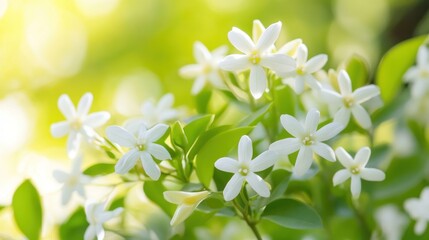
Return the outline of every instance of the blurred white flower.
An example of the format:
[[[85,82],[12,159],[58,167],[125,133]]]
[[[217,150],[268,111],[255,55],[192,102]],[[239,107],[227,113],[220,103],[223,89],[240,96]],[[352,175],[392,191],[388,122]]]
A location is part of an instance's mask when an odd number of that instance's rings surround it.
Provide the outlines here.
[[[215,87],[220,88],[224,88],[225,86],[222,78],[222,74],[219,68],[219,63],[225,55],[228,49],[224,46],[218,48],[211,52],[207,49],[205,45],[200,42],[196,42],[194,45],[194,56],[197,62],[196,64],[192,64],[182,67],[179,71],[180,75],[186,78],[196,78],[192,88],[192,94],[194,95],[200,92],[207,83],[211,83]]]
[[[411,83],[411,92],[413,97],[421,97],[428,93],[429,89],[429,49],[425,44],[419,47],[416,60],[417,60],[417,65],[413,66],[405,73],[404,78],[405,82]]]
[[[419,97],[413,97],[409,99],[406,105],[405,109],[407,116],[426,126],[429,122],[429,94]]]
[[[321,86],[320,84],[313,75],[315,73],[321,70],[326,63],[328,59],[327,54],[322,54],[315,56],[307,61],[308,55],[308,49],[304,44],[300,44],[297,50],[296,59],[296,67],[291,71],[282,73],[281,76],[284,77],[283,83],[291,85],[297,94],[300,94],[304,91],[305,83],[310,87],[315,90],[320,90]]]
[[[280,117],[281,123],[285,130],[291,134],[294,138],[288,138],[276,141],[270,145],[269,149],[282,154],[288,155],[299,150],[295,165],[293,171],[296,176],[301,176],[305,174],[311,166],[313,159],[313,153],[318,155],[329,161],[335,161],[335,154],[331,147],[322,142],[330,139],[336,136],[344,128],[341,124],[334,122],[326,125],[318,130],[317,129],[320,117],[320,112],[315,109],[311,109],[307,115],[303,126],[295,117],[285,114]]]
[[[408,224],[408,220],[404,214],[394,205],[386,205],[377,209],[375,213],[375,218],[377,222],[381,229],[382,234],[385,238],[383,239],[394,240],[401,240],[404,232]]]
[[[119,126],[111,126],[106,129],[106,134],[109,140],[121,146],[130,148],[130,150],[120,158],[115,167],[115,172],[119,174],[126,174],[130,169],[136,165],[138,159],[140,159],[144,170],[149,177],[155,180],[158,180],[160,176],[160,169],[153,159],[154,157],[160,160],[170,160],[171,158],[170,153],[162,146],[154,142],[163,136],[169,127],[168,125],[162,124],[158,124],[149,129],[142,123],[139,128],[131,129],[127,130]]]
[[[144,102],[142,106],[141,111],[143,116],[142,121],[148,126],[153,126],[159,123],[166,123],[170,121],[178,119],[181,114],[179,110],[173,108],[174,100],[174,95],[170,93],[167,93],[159,99],[157,103],[151,100]]]
[[[369,181],[382,181],[386,178],[384,172],[378,169],[372,168],[365,168],[365,167],[369,160],[371,153],[370,148],[366,147],[361,148],[356,154],[353,159],[342,147],[336,148],[336,154],[340,163],[347,169],[343,169],[336,172],[333,178],[333,182],[334,186],[342,183],[351,177],[351,193],[354,198],[358,198],[360,194],[361,190],[361,179]]]
[[[88,114],[93,100],[93,95],[90,93],[86,93],[81,97],[76,110],[68,95],[65,94],[61,95],[58,101],[58,106],[62,114],[66,117],[66,121],[55,123],[51,125],[51,134],[55,137],[61,137],[69,134],[67,144],[67,150],[69,158],[73,159],[77,157],[80,149],[81,142],[84,138],[90,142],[97,135],[94,129],[106,123],[110,118],[110,113],[103,111]]]
[[[353,92],[350,78],[346,71],[340,70],[338,77],[338,82],[340,90],[340,93],[330,90],[326,89],[322,89],[322,95],[324,99],[332,108],[336,112],[334,115],[334,121],[338,122],[342,124],[346,127],[348,125],[350,118],[352,114],[358,124],[365,129],[368,129],[372,126],[371,119],[367,111],[360,105],[365,102],[366,102],[380,94],[379,88],[375,85],[368,85],[357,89]]]
[[[225,187],[223,193],[225,201],[230,201],[237,196],[242,188],[244,182],[247,182],[254,191],[259,195],[263,197],[270,197],[270,191],[267,185],[263,179],[255,173],[262,171],[274,165],[277,159],[277,154],[272,151],[265,151],[252,160],[253,150],[252,141],[246,134],[240,138],[238,149],[238,160],[227,157],[220,158],[215,163],[216,168],[222,171],[229,172],[234,174]]]
[[[250,68],[249,86],[251,94],[254,98],[259,99],[267,87],[267,77],[264,68],[268,68],[276,72],[283,72],[292,71],[295,67],[295,63],[293,59],[287,55],[276,53],[272,53],[269,51],[279,36],[281,28],[281,22],[278,22],[271,25],[263,31],[257,42],[252,40],[248,35],[241,30],[234,27],[228,34],[228,38],[232,45],[244,54],[234,54],[226,56],[219,64],[220,68],[229,71],[242,71]]]
[[[8,0],[0,0],[0,18],[3,17],[3,16],[5,13],[8,7]]]
[[[56,181],[63,184],[61,190],[62,191],[61,196],[61,201],[63,205],[66,205],[70,200],[72,196],[73,192],[77,192],[81,197],[85,198],[85,192],[84,188],[86,184],[88,184],[91,180],[90,176],[84,175],[81,171],[81,165],[82,159],[80,156],[72,160],[72,167],[70,172],[68,173],[61,170],[54,170],[53,175]]]
[[[176,210],[172,219],[170,223],[172,226],[176,226],[188,218],[199,204],[211,193],[207,191],[195,192],[171,191],[165,191],[164,194],[164,198],[171,203],[179,205]]]
[[[105,211],[106,203],[87,202],[85,205],[85,210],[86,218],[89,224],[88,228],[86,230],[84,237],[85,240],[93,240],[95,237],[98,240],[103,240],[105,236],[105,231],[103,227],[104,223],[116,217],[122,213],[123,208],[117,208],[112,211]]]
[[[416,220],[416,225],[415,223],[414,230],[415,234],[420,235],[421,235],[425,232],[427,225],[428,220],[429,222],[429,187],[425,187],[422,191],[420,197],[421,198],[415,198],[407,199],[404,204],[405,209],[411,217],[412,219]]]

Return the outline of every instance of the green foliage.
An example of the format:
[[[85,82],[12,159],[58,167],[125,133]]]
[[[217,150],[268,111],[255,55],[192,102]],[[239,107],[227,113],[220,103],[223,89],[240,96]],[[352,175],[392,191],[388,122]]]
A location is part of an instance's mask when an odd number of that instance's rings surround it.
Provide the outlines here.
[[[18,227],[25,236],[30,240],[35,240],[40,239],[41,230],[42,226],[42,208],[40,198],[36,188],[35,188],[30,180],[26,180],[18,187],[13,196],[12,205],[13,213],[15,221]]]
[[[205,116],[198,117],[194,119],[186,125],[183,129],[188,141],[188,144],[192,145],[197,139],[201,134],[201,133],[206,131],[210,126],[213,122],[214,118],[214,115],[203,115]]]
[[[406,71],[414,64],[419,46],[424,42],[427,37],[426,35],[424,36],[420,36],[403,42],[395,46],[386,53],[380,63],[377,72],[376,79],[377,83],[381,90],[381,96],[384,101],[388,103],[394,99],[401,88],[402,84],[403,77]]]
[[[193,160],[200,150],[207,142],[208,141],[215,136],[223,132],[230,130],[233,126],[229,126],[223,125],[225,126],[220,126],[212,128],[204,132],[200,133],[200,135],[188,152],[188,159]]]
[[[261,121],[265,116],[272,106],[272,103],[265,105],[247,117],[241,121],[238,125],[239,126],[254,126],[261,122]]]
[[[344,65],[345,65],[345,69],[349,75],[352,82],[352,88],[355,89],[363,86],[368,82],[369,78],[369,74],[368,65],[364,58],[358,55],[354,55],[348,59],[347,60]]]
[[[87,223],[84,208],[80,207],[71,215],[67,221],[60,225],[59,230],[59,235],[61,240],[65,240],[72,239],[78,240],[83,239],[84,234],[89,224]]]
[[[188,140],[185,134],[182,126],[180,122],[178,121],[177,121],[171,126],[171,130],[172,142],[174,145],[179,147],[184,150],[187,150],[188,146]]]
[[[208,187],[210,183],[213,176],[214,166],[215,161],[220,158],[225,156],[231,151],[233,147],[237,146],[239,139],[244,135],[248,134],[254,127],[240,127],[232,129],[223,131],[209,139],[201,148],[196,156],[196,172],[199,179],[204,186]]]
[[[98,163],[89,167],[83,171],[83,174],[90,176],[107,175],[115,172],[115,164],[107,163]]]
[[[169,216],[173,216],[176,206],[173,204],[169,202],[164,199],[163,192],[167,191],[166,187],[165,187],[162,182],[162,178],[158,181],[148,181],[144,182],[143,186],[143,190],[147,198],[157,205]]]
[[[309,206],[299,201],[293,199],[283,198],[274,201],[268,204],[262,215],[263,218],[271,221],[277,224],[287,228],[300,229],[308,229],[319,228],[323,227],[321,218],[315,210]]]

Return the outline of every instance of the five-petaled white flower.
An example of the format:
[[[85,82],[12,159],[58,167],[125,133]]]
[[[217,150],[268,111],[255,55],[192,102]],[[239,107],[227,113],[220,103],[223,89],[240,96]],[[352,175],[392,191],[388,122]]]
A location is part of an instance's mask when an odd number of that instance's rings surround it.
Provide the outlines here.
[[[417,62],[416,66],[412,66],[404,75],[404,80],[407,82],[412,83],[411,92],[413,97],[421,97],[428,93],[429,89],[429,49],[425,44],[419,47],[417,55]]]
[[[238,146],[238,161],[228,157],[219,158],[215,163],[216,168],[222,171],[229,172],[234,174],[225,187],[223,193],[225,201],[229,201],[235,198],[239,193],[242,188],[244,182],[247,182],[256,193],[263,197],[269,197],[270,193],[268,186],[262,178],[254,173],[262,171],[274,165],[277,159],[277,154],[272,151],[266,151],[262,153],[254,159],[252,160],[253,151],[252,140],[247,135],[241,136]]]
[[[300,44],[297,50],[296,57],[296,67],[293,71],[279,74],[284,77],[283,83],[291,85],[297,94],[300,94],[304,91],[305,83],[310,87],[315,90],[320,90],[321,86],[320,84],[313,75],[315,73],[321,70],[326,63],[328,59],[327,54],[320,54],[311,58],[307,62],[308,54],[308,50],[305,44]]]
[[[85,198],[85,193],[84,186],[90,182],[91,178],[88,176],[83,174],[80,169],[81,165],[81,157],[76,157],[72,162],[72,167],[70,173],[65,172],[61,170],[54,170],[53,175],[56,181],[63,184],[61,191],[62,191],[61,200],[63,205],[66,205],[70,200],[72,196],[73,192],[77,192],[81,197]]]
[[[288,138],[276,141],[270,145],[269,149],[279,153],[288,155],[299,150],[295,165],[293,171],[296,176],[301,176],[305,174],[311,166],[313,159],[313,153],[314,153],[330,161],[335,162],[335,154],[331,147],[322,142],[332,138],[342,131],[343,127],[341,124],[334,122],[328,124],[317,130],[319,124],[320,112],[315,109],[311,109],[307,115],[303,126],[295,117],[285,114],[280,117],[281,123],[285,130],[291,134],[295,138]]]
[[[205,45],[200,42],[194,42],[194,57],[198,63],[184,66],[179,71],[180,75],[186,78],[195,78],[195,80],[191,92],[194,95],[199,93],[208,82],[217,88],[224,88],[225,86],[222,78],[222,74],[219,68],[219,62],[223,59],[228,49],[224,46],[220,47],[211,52],[207,49]]]
[[[207,191],[194,192],[172,191],[165,191],[164,194],[164,198],[171,203],[179,205],[176,210],[172,219],[170,223],[172,226],[176,226],[188,218],[199,204],[211,193]]]
[[[270,52],[271,49],[278,37],[281,29],[281,22],[278,22],[271,25],[266,29],[263,32],[256,42],[253,42],[249,36],[241,30],[234,27],[228,34],[229,40],[235,48],[244,53],[245,54],[234,54],[226,56],[219,64],[220,68],[229,71],[242,71],[250,68],[249,85],[251,94],[254,98],[259,99],[267,87],[267,77],[264,68],[268,68],[276,72],[292,71],[295,66],[294,60],[290,57],[284,54],[274,53]]]
[[[142,123],[139,128],[128,130],[119,126],[111,126],[106,129],[106,134],[109,140],[120,145],[121,146],[130,148],[130,150],[120,158],[115,167],[115,172],[119,174],[126,174],[130,169],[136,165],[138,159],[140,159],[144,170],[149,177],[155,180],[158,180],[160,176],[160,170],[158,166],[155,162],[152,156],[160,160],[170,160],[171,158],[170,153],[162,146],[154,142],[163,136],[169,127],[168,125],[162,124],[158,124],[149,129]]]
[[[159,99],[157,103],[151,100],[144,102],[141,109],[142,113],[142,120],[146,125],[150,127],[156,124],[161,123],[166,123],[170,121],[175,120],[179,117],[180,113],[178,110],[173,108],[174,99],[174,95],[170,93],[167,93]]]
[[[342,183],[351,177],[351,193],[354,198],[358,198],[360,194],[361,190],[361,179],[369,181],[382,181],[386,178],[384,172],[378,169],[372,168],[365,168],[365,167],[369,160],[371,153],[370,148],[366,147],[361,148],[356,154],[354,158],[349,155],[342,147],[338,147],[335,151],[339,161],[346,168],[336,172],[333,178],[333,182],[334,186]]]
[[[92,240],[95,238],[98,240],[103,240],[105,236],[105,231],[103,227],[104,223],[116,217],[122,213],[123,208],[117,208],[112,211],[105,211],[106,203],[88,202],[85,205],[85,210],[86,218],[89,224],[89,225],[85,232],[84,237],[85,240]]]
[[[338,122],[343,124],[345,128],[348,124],[350,119],[350,115],[352,115],[358,124],[365,129],[368,129],[372,126],[371,119],[367,111],[361,104],[375,97],[381,93],[378,87],[374,85],[369,85],[359,88],[352,92],[352,86],[350,78],[346,71],[341,70],[338,75],[338,82],[340,90],[340,93],[330,90],[326,89],[322,89],[322,96],[325,100],[330,106],[333,111],[337,113],[334,114],[334,121]]]
[[[414,231],[417,235],[421,235],[425,232],[427,225],[428,220],[429,222],[429,187],[425,187],[422,191],[420,197],[421,198],[415,198],[407,199],[404,204],[405,209],[411,217],[417,221],[414,227]]]
[[[85,93],[80,100],[76,110],[68,95],[62,94],[58,101],[58,106],[62,114],[66,117],[66,121],[55,123],[51,125],[51,134],[55,137],[61,137],[69,133],[67,144],[67,148],[68,156],[72,159],[76,158],[79,153],[82,138],[90,140],[96,136],[94,129],[106,123],[110,119],[110,115],[107,111],[102,111],[89,114],[88,113],[92,104],[93,96],[91,93]]]

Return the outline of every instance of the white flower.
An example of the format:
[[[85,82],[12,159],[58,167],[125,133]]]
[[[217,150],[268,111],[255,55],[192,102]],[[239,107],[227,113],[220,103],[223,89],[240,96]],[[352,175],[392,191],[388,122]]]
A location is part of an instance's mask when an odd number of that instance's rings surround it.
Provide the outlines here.
[[[420,197],[421,198],[415,198],[407,199],[404,204],[405,209],[411,217],[411,218],[416,220],[417,221],[414,227],[414,231],[417,235],[421,235],[425,232],[427,225],[428,220],[429,222],[429,187],[425,187],[422,191]]]
[[[308,55],[308,49],[304,44],[300,44],[297,50],[296,57],[296,68],[292,71],[280,74],[285,77],[283,82],[292,86],[297,94],[300,94],[304,91],[305,83],[313,89],[316,90],[320,90],[321,88],[320,84],[313,75],[315,73],[321,70],[326,63],[328,59],[327,54],[321,54],[314,57],[307,61]]]
[[[58,106],[63,115],[66,117],[66,121],[59,122],[51,125],[51,134],[55,137],[61,137],[69,133],[67,144],[67,151],[70,158],[72,159],[76,158],[79,152],[81,142],[83,137],[90,140],[96,136],[94,129],[104,124],[109,120],[110,116],[109,112],[102,111],[89,114],[88,113],[92,104],[93,96],[91,93],[86,93],[81,97],[76,110],[68,95],[61,95],[58,101]]]
[[[365,168],[371,154],[370,148],[366,147],[361,148],[356,154],[353,159],[342,147],[336,148],[336,154],[340,163],[346,168],[336,172],[333,178],[333,182],[334,186],[342,183],[351,177],[351,193],[354,198],[358,198],[360,194],[361,190],[361,179],[369,181],[382,181],[386,178],[384,172],[378,169],[372,168]]]
[[[194,57],[198,63],[184,66],[179,71],[180,75],[186,78],[195,78],[195,81],[191,91],[193,95],[199,93],[207,83],[211,83],[214,86],[218,88],[223,88],[225,87],[219,67],[219,63],[225,55],[228,49],[224,46],[218,48],[211,52],[207,49],[205,45],[200,42],[194,42]]]
[[[130,169],[136,165],[138,159],[140,159],[144,170],[149,177],[155,180],[158,180],[160,176],[160,170],[158,166],[155,162],[152,157],[154,157],[160,160],[170,160],[171,157],[168,151],[162,146],[154,142],[161,138],[170,126],[163,124],[158,124],[148,130],[145,125],[141,124],[139,128],[127,130],[119,126],[111,126],[106,129],[106,134],[109,140],[121,146],[130,148],[130,150],[120,158],[115,167],[115,172],[119,174],[126,174]]]
[[[342,124],[346,127],[348,125],[350,118],[352,114],[358,124],[365,129],[369,129],[372,125],[370,116],[366,110],[360,105],[375,97],[381,93],[378,87],[374,85],[368,85],[357,89],[353,92],[350,78],[346,71],[340,70],[338,77],[338,82],[340,90],[340,93],[330,90],[326,89],[322,89],[322,95],[325,100],[336,112],[334,115],[334,121],[338,122]]]
[[[307,115],[303,126],[298,120],[291,116],[286,114],[281,116],[281,123],[285,130],[295,137],[293,138],[288,138],[276,141],[270,145],[269,149],[280,153],[288,155],[299,150],[295,165],[293,171],[296,176],[301,176],[305,174],[311,166],[313,159],[313,153],[314,153],[330,161],[335,161],[335,155],[330,146],[322,142],[330,139],[337,135],[343,129],[342,125],[335,122],[326,125],[317,131],[320,117],[320,112],[315,109],[311,109]]]
[[[252,141],[248,136],[244,135],[240,139],[238,147],[238,161],[228,157],[219,158],[215,163],[216,168],[222,171],[229,172],[234,174],[225,187],[223,193],[225,201],[229,201],[233,199],[239,194],[244,182],[247,182],[256,193],[263,197],[270,197],[270,192],[268,186],[262,178],[254,173],[262,171],[274,165],[278,156],[273,151],[266,151],[262,153],[254,159],[252,161],[253,150]]]
[[[411,92],[413,97],[420,97],[425,95],[429,90],[429,50],[427,46],[423,45],[419,47],[417,55],[417,62],[416,66],[413,66],[405,73],[404,78],[405,82],[412,83]]]
[[[281,22],[278,22],[271,25],[265,30],[263,32],[257,41],[253,42],[249,36],[241,30],[234,27],[228,34],[229,40],[235,48],[244,53],[245,54],[233,54],[226,57],[219,64],[220,68],[229,71],[242,71],[250,68],[249,86],[251,94],[254,98],[259,99],[267,87],[267,77],[264,68],[269,68],[276,72],[292,71],[294,69],[295,63],[291,57],[283,54],[271,53],[270,49],[278,38],[281,28]]]
[[[158,103],[150,100],[145,102],[142,107],[143,122],[148,126],[153,126],[159,123],[166,123],[173,120],[177,119],[179,117],[180,113],[178,110],[173,108],[174,99],[174,95],[170,93],[163,95],[159,100]]]
[[[171,203],[179,205],[176,210],[172,219],[170,223],[172,226],[176,226],[188,218],[199,204],[210,194],[208,191],[194,192],[172,191],[165,191],[164,194],[164,198]]]
[[[408,220],[400,210],[394,205],[385,205],[385,206],[378,208],[375,213],[375,218],[380,228],[385,239],[392,240],[401,240],[404,232],[408,224]]]
[[[84,237],[85,240],[93,240],[95,237],[98,240],[103,240],[105,236],[105,231],[102,224],[116,217],[122,213],[123,209],[121,208],[117,208],[112,211],[105,211],[106,203],[87,202],[85,205],[85,210],[86,218],[89,224],[88,228],[86,230]]]
[[[61,191],[62,191],[62,204],[65,205],[69,202],[72,196],[73,192],[77,192],[81,197],[85,198],[85,193],[84,186],[89,183],[91,179],[89,176],[82,174],[80,167],[81,167],[81,157],[76,157],[72,162],[72,167],[70,173],[65,172],[60,170],[54,170],[53,175],[56,181],[63,184]]]

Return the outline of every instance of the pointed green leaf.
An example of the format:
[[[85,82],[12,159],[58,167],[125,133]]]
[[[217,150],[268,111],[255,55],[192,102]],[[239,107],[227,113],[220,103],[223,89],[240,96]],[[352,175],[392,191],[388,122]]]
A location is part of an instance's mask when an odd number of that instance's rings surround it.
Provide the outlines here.
[[[158,180],[160,181],[148,181],[144,182],[143,187],[144,192],[147,198],[151,200],[154,204],[158,205],[169,217],[173,216],[176,207],[177,206],[165,200],[163,194],[166,190],[167,191],[166,187],[162,184],[162,180]]]
[[[109,174],[114,173],[115,169],[115,164],[107,163],[98,163],[89,167],[83,171],[83,174],[90,176],[105,175]]]
[[[86,230],[89,224],[87,223],[86,216],[84,209],[81,207],[74,212],[66,222],[60,225],[59,230],[60,239],[63,240],[73,239],[78,240],[83,240],[83,237]]]

